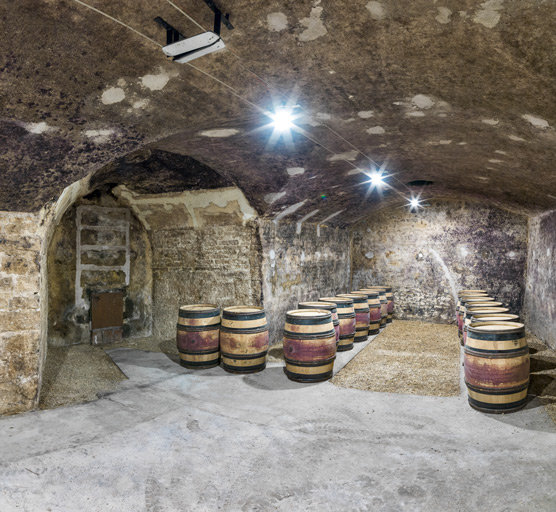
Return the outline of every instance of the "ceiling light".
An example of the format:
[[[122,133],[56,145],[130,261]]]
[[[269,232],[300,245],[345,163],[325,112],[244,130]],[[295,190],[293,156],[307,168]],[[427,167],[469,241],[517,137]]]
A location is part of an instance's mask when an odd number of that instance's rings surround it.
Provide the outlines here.
[[[270,115],[271,119],[273,120],[272,124],[275,129],[280,132],[284,132],[290,130],[294,127],[294,117],[292,113],[292,109],[286,108],[278,108],[275,113]]]

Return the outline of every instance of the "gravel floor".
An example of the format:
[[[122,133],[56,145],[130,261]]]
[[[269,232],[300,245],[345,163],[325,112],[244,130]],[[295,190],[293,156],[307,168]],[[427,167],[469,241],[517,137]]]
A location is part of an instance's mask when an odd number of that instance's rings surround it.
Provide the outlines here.
[[[82,344],[65,347],[49,347],[43,375],[43,382],[39,405],[40,409],[48,409],[95,400],[98,392],[105,392],[115,389],[119,382],[128,379],[113,362],[103,349],[95,346]]]
[[[460,395],[460,347],[456,329],[451,325],[441,325],[422,322],[397,320],[392,323],[343,369],[332,379],[333,383],[339,386],[373,391],[447,397]]]

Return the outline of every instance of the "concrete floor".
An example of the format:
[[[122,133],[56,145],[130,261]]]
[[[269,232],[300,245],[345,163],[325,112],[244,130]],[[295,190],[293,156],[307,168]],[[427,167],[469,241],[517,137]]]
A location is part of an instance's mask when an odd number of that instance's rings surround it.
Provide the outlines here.
[[[556,511],[556,428],[536,398],[524,410],[510,415],[496,416],[480,414],[467,406],[465,394],[450,398],[425,397],[363,391],[336,387],[329,382],[313,385],[294,384],[286,378],[279,363],[274,363],[262,373],[245,376],[229,375],[219,368],[198,372],[182,369],[165,354],[118,348],[109,353],[130,380],[122,383],[117,390],[94,402],[0,419],[0,512],[25,511],[260,511],[549,511]],[[338,368],[354,356],[353,352],[340,354]]]

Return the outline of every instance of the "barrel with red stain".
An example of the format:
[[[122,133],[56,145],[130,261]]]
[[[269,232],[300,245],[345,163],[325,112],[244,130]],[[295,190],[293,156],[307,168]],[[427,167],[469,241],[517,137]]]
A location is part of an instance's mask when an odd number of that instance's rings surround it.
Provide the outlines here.
[[[357,293],[353,292],[349,294],[339,294],[338,297],[351,299],[353,302],[354,311],[356,316],[356,330],[354,338],[354,342],[363,342],[367,341],[370,322],[370,313],[367,296],[359,292]]]
[[[381,286],[368,286],[360,290],[365,291],[369,290],[378,292],[381,306],[381,312],[380,329],[385,328],[388,322],[388,304],[387,293],[386,291],[387,287]]]
[[[468,396],[469,404],[474,408],[483,412],[494,413],[505,413],[518,410],[526,405],[530,369],[529,350],[527,344],[524,325],[516,322],[482,322],[470,324],[467,329],[468,333],[464,353],[465,382],[468,389]]]
[[[358,290],[351,293],[364,294],[367,298],[369,309],[369,328],[368,335],[375,335],[380,332],[381,310],[380,296],[378,291],[368,290]]]
[[[258,372],[264,370],[266,366],[266,358],[269,346],[269,330],[264,308],[255,305],[225,307],[223,311],[220,340],[223,368],[228,372],[241,374]]]
[[[220,307],[214,304],[192,304],[179,307],[176,340],[182,366],[192,369],[205,369],[217,366],[220,360],[219,336],[220,332]]]
[[[301,302],[297,305],[299,309],[322,309],[330,311],[332,316],[332,320],[334,328],[336,335],[336,345],[340,344],[339,343],[340,329],[339,325],[339,321],[336,304],[332,302]]]
[[[339,297],[321,297],[318,302],[331,302],[336,303],[339,321],[339,343],[337,349],[339,351],[348,351],[354,348],[354,339],[355,335],[356,321],[353,305],[353,301],[351,299]]]
[[[299,309],[287,312],[284,333],[284,358],[286,363],[285,372],[288,378],[293,381],[310,383],[323,381],[331,378],[333,374],[333,368],[336,355],[336,336],[332,320],[331,312],[323,309]]]

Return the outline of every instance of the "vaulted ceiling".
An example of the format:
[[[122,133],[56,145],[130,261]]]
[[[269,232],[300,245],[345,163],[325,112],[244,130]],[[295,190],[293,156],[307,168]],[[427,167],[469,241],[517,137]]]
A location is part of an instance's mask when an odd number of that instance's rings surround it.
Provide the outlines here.
[[[167,34],[153,19],[159,15],[189,38],[202,30],[165,0],[82,0],[150,38],[146,38],[74,0],[20,0],[1,4],[3,34],[0,40],[0,144],[0,210],[35,210],[57,197],[65,186],[93,172],[99,184],[109,182],[113,173],[144,181],[142,190],[156,192],[164,180],[170,180],[167,189],[198,187],[193,175],[212,176],[211,188],[221,179],[203,169],[211,167],[224,182],[238,185],[261,215],[273,217],[287,211],[293,220],[313,213],[316,221],[337,213],[336,222],[349,223],[420,188],[406,185],[415,180],[431,180],[423,195],[478,199],[529,214],[556,208],[556,3],[552,1],[464,0],[344,0],[280,1],[216,0],[217,5],[230,15],[235,30],[221,29],[228,49],[191,62],[195,67],[172,62],[161,51]],[[289,99],[298,105],[300,132],[269,145],[272,130],[264,127],[270,120],[261,112]],[[207,30],[212,28],[213,14],[203,0],[171,0]],[[368,177],[356,169],[370,170],[370,159],[385,167],[394,190],[369,193]]]

